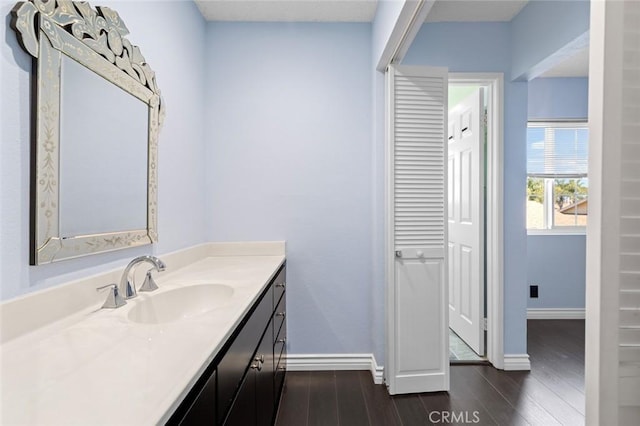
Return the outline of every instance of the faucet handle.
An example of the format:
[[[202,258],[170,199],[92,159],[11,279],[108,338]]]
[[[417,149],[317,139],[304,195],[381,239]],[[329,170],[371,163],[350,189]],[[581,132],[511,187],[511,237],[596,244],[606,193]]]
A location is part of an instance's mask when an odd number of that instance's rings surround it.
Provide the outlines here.
[[[166,265],[161,259],[157,258],[156,259],[157,263],[158,263],[157,267],[154,267],[154,270],[158,270],[156,271],[161,272],[165,271],[166,267]]]
[[[139,291],[153,291],[158,289],[158,287],[154,280],[152,276],[152,270],[148,270],[150,271],[147,271],[145,279],[142,285],[139,289]]]
[[[109,293],[106,300],[101,308],[107,308],[111,309],[120,307],[126,304],[126,301],[120,296],[117,285],[115,283],[102,286],[97,288],[96,291],[100,291],[109,288]]]

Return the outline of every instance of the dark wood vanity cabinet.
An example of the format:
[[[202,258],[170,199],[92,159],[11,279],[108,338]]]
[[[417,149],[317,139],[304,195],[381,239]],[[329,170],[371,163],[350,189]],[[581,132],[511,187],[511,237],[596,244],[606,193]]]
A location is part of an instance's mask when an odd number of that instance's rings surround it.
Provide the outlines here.
[[[167,423],[185,425],[266,426],[274,424],[286,371],[286,299],[285,290],[286,266],[283,265],[219,353]]]

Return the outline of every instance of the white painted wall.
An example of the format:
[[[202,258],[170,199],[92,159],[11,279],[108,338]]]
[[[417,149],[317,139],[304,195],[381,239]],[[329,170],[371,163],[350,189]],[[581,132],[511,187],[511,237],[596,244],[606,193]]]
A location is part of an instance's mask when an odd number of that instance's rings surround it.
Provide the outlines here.
[[[81,277],[122,266],[136,255],[153,252],[159,254],[200,243],[206,240],[205,191],[205,174],[203,114],[204,99],[204,43],[205,22],[194,3],[187,1],[171,1],[150,3],[146,1],[99,1],[100,5],[109,5],[118,11],[130,31],[129,40],[140,46],[143,54],[155,72],[167,106],[167,117],[159,139],[159,241],[158,245],[142,247],[39,266],[29,266],[29,205],[30,83],[31,57],[21,49],[11,28],[9,14],[15,3],[2,0],[0,4],[0,26],[4,41],[0,48],[0,117],[0,299],[4,300]]]

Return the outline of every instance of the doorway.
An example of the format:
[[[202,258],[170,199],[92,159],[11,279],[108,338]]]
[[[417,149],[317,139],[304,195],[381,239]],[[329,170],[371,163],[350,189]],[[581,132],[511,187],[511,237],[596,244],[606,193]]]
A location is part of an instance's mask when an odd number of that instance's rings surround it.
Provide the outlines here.
[[[486,315],[482,325],[485,345],[483,359],[499,369],[505,368],[503,333],[504,328],[503,283],[503,232],[502,228],[503,206],[503,73],[449,73],[449,87],[482,87],[486,114],[484,118],[485,145],[483,153],[484,175],[484,232],[483,253],[484,299],[483,308]]]
[[[486,306],[485,248],[486,232],[485,222],[486,210],[485,202],[486,182],[487,112],[487,86],[471,85],[449,81],[448,90],[448,210],[448,258],[449,272],[448,276],[449,304],[449,358],[451,364],[478,362],[485,362],[486,334],[485,330]]]

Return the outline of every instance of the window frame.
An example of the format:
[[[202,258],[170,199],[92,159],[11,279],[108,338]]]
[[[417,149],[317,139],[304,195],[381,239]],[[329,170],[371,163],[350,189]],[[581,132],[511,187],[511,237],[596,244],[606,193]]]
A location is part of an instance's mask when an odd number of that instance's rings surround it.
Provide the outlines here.
[[[586,235],[586,226],[556,226],[553,222],[553,204],[549,205],[548,200],[554,200],[554,181],[557,179],[578,179],[589,178],[588,170],[586,176],[579,177],[574,174],[567,174],[566,177],[559,176],[553,177],[543,177],[532,174],[526,173],[527,183],[529,178],[538,178],[543,180],[544,188],[543,206],[544,216],[544,228],[527,228],[525,216],[525,223],[527,235]],[[568,120],[529,120],[527,123],[527,130],[532,127],[537,128],[545,128],[549,127],[558,128],[585,128],[589,131],[588,121],[583,119]],[[529,212],[525,206],[525,215]],[[529,197],[525,194],[525,201]]]

